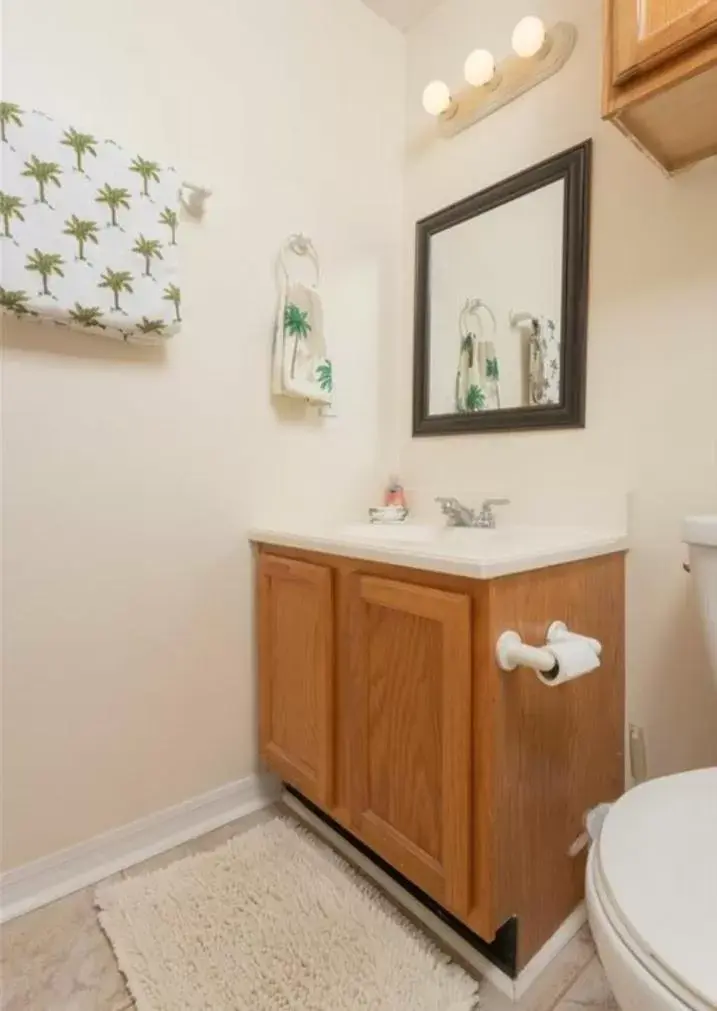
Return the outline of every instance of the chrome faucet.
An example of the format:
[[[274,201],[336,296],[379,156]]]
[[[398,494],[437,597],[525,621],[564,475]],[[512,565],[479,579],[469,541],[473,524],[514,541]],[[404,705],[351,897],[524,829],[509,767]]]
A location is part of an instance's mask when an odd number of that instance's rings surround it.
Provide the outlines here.
[[[455,498],[438,497],[435,501],[441,506],[441,511],[447,518],[447,526],[452,527],[490,529],[496,529],[496,517],[492,507],[509,504],[510,499],[485,499],[479,512],[463,505]]]

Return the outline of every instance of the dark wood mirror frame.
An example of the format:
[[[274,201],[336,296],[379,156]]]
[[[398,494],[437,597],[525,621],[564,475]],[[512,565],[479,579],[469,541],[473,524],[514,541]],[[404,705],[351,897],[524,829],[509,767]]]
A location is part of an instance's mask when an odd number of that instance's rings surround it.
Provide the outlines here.
[[[416,270],[415,293],[413,436],[432,436],[559,427],[585,427],[586,370],[592,141],[588,140],[423,219],[416,225]],[[521,407],[462,414],[431,415],[429,411],[430,353],[430,253],[432,236],[550,184],[561,180],[565,182],[562,306],[561,374],[562,378],[561,401],[559,405]]]

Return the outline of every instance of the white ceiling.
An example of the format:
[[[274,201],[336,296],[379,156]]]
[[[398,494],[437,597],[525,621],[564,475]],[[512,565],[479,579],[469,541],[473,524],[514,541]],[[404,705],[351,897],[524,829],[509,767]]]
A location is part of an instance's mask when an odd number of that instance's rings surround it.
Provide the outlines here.
[[[443,0],[364,0],[364,3],[400,30],[406,31],[419,21],[430,11],[439,5]]]

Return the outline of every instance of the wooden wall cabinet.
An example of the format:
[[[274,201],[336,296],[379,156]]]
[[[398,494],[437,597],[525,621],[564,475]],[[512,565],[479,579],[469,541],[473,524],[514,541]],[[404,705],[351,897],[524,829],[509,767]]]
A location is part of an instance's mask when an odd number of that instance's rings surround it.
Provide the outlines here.
[[[675,172],[717,152],[717,0],[605,0],[604,116],[613,121],[644,150],[669,172]]]
[[[261,752],[267,765],[350,833],[489,943],[510,917],[518,919],[517,966],[523,967],[583,899],[584,855],[570,857],[569,848],[582,833],[584,813],[594,805],[621,795],[624,778],[624,559],[622,553],[486,581],[265,545],[257,546]],[[555,618],[600,638],[605,648],[598,673],[553,690],[543,686],[532,671],[501,672],[495,663],[494,646],[500,632],[513,627],[528,641],[540,642]]]

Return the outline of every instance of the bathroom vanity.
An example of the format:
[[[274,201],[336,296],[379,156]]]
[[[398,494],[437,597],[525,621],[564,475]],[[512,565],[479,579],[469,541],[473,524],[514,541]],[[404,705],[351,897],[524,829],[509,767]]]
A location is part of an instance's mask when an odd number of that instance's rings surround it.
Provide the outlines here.
[[[411,527],[383,530],[360,525],[333,533],[254,530],[257,575],[261,754],[267,765],[333,823],[487,943],[510,920],[515,926],[514,971],[522,969],[580,904],[584,894],[585,850],[580,843],[587,809],[621,795],[624,782],[624,537],[610,532],[517,528],[491,531]],[[547,626],[557,619],[603,643],[600,669],[555,689],[541,683],[533,670],[502,671],[495,660],[496,641],[506,629],[515,629],[527,643],[544,644]]]

